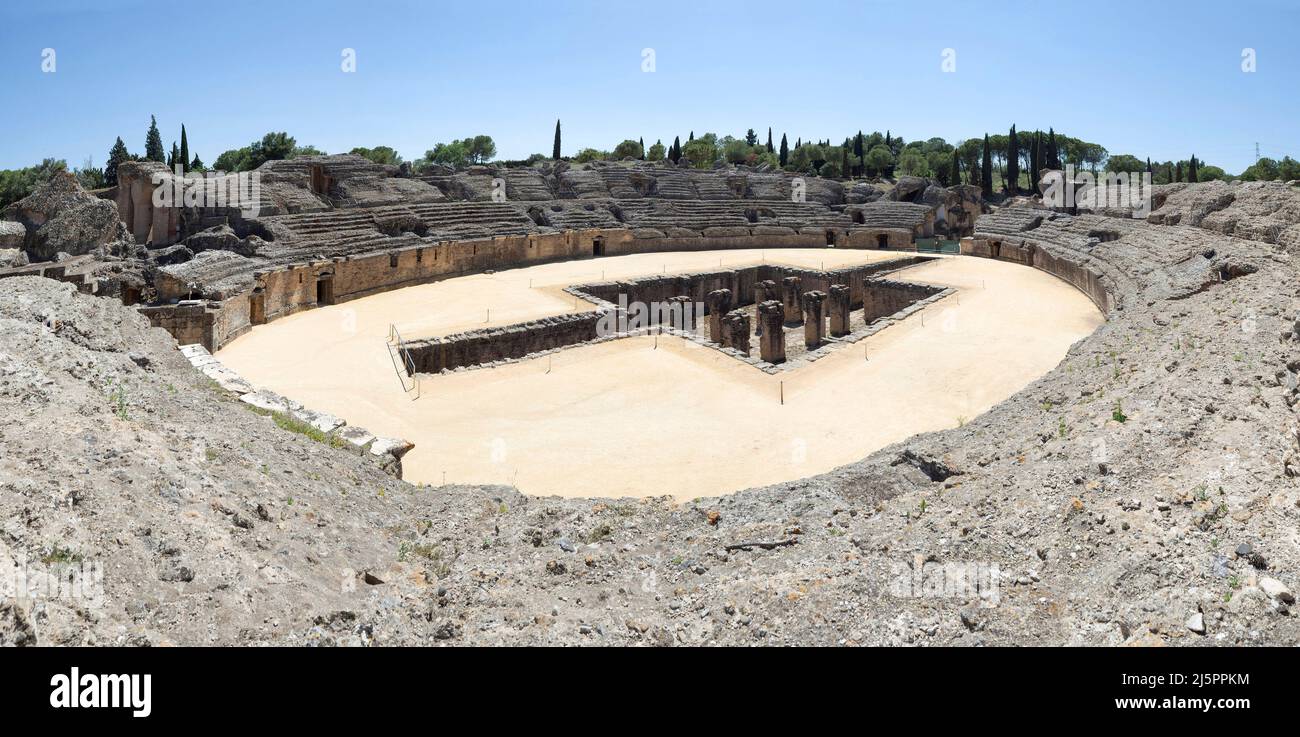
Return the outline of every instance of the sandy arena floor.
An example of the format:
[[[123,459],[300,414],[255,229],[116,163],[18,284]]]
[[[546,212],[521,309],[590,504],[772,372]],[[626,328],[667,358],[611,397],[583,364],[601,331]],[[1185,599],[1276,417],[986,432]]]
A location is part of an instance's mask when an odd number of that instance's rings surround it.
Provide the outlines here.
[[[573,298],[561,291],[567,284],[656,273],[683,272],[767,262],[829,268],[899,257],[900,253],[827,249],[783,249],[623,256],[536,266],[403,289],[287,317],[253,329],[217,354],[220,359],[253,383],[383,435],[407,438],[417,445],[404,459],[405,479],[415,483],[504,483],[530,494],[576,496],[708,496],[822,473],[919,432],[950,428],[979,414],[1056,366],[1071,344],[1095,330],[1104,318],[1087,298],[1068,284],[1032,268],[985,259],[953,256],[903,271],[899,278],[956,288],[960,291],[905,322],[793,372],[770,376],[706,347],[675,338],[632,338],[573,349],[500,368],[422,377],[419,401],[402,391],[384,342],[393,321],[407,340],[565,312],[574,308]]]

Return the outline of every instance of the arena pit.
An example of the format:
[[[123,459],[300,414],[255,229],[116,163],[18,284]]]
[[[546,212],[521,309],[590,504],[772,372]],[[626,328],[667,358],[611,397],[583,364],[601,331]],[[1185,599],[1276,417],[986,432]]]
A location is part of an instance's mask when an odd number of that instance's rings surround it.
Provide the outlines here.
[[[217,353],[221,361],[255,384],[384,435],[410,439],[416,446],[404,459],[404,478],[414,483],[509,484],[529,494],[583,497],[709,496],[823,473],[914,434],[959,426],[1022,388],[1060,362],[1070,345],[1094,331],[1105,319],[1085,294],[1049,274],[1015,264],[973,257],[915,258],[914,254],[849,249],[757,249],[644,254],[564,262],[454,278],[294,314],[253,329]],[[703,340],[653,330],[639,335],[576,344],[483,366],[407,377],[395,370],[390,338],[396,331],[405,343],[589,311],[593,305],[565,288],[645,277],[739,271],[763,265],[821,272],[868,267],[887,273],[888,280],[926,286],[935,299],[893,316],[879,317],[871,333],[857,340],[837,340],[814,361],[792,358],[779,365],[762,362],[756,338],[749,364]],[[804,332],[787,330],[787,344]]]

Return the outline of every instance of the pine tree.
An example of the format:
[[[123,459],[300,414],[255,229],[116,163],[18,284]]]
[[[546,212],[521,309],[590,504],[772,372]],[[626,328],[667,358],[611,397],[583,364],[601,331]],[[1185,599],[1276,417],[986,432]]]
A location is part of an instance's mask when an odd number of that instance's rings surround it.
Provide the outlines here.
[[[1011,127],[1008,140],[1007,163],[1007,177],[1009,194],[1014,195],[1018,194],[1019,168],[1019,148],[1017,135],[1014,123]]]
[[[758,137],[754,129],[750,128],[747,131],[745,138],[747,145],[752,146],[756,145],[758,141]]]
[[[191,159],[190,158],[186,132],[184,124],[182,124],[182,128],[180,142],[180,157],[179,161],[183,168],[187,166]]]
[[[552,159],[558,161],[561,157],[561,124],[558,118],[555,126]]]
[[[105,167],[105,182],[107,186],[116,186],[118,182],[117,168],[119,164],[130,159],[130,155],[124,143],[120,137],[117,137],[115,143],[111,149]]]
[[[981,168],[981,185],[985,197],[990,196],[993,188],[992,169],[992,162],[990,146],[988,134],[985,134],[983,146]]]
[[[151,124],[147,132],[145,150],[145,159],[150,161],[165,162],[166,156],[161,137],[154,116],[151,115]]]
[[[189,165],[189,169],[196,172],[204,170],[204,164],[196,153],[192,161]]]
[[[779,165],[783,168],[787,165],[789,154],[789,149],[786,135],[783,133],[780,145],[779,154]]]
[[[772,131],[771,127],[769,127],[766,146],[768,153],[774,153],[775,151],[773,143]]]

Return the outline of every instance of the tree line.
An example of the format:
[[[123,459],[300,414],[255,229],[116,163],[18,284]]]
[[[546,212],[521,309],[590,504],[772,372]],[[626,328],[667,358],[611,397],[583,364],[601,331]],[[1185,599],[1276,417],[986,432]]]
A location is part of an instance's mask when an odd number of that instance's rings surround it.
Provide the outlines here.
[[[479,134],[436,144],[421,157],[407,163],[392,146],[356,147],[349,151],[382,165],[408,165],[416,174],[437,165],[458,168],[492,162],[507,166],[529,166],[548,159],[575,162],[636,160],[680,164],[684,159],[690,166],[709,170],[719,162],[757,166],[844,180],[890,178],[905,175],[932,177],[946,186],[963,183],[981,186],[987,194],[1036,192],[1036,172],[1069,166],[1098,175],[1107,172],[1150,173],[1154,183],[1221,181],[1300,180],[1300,163],[1286,155],[1280,160],[1262,158],[1236,176],[1193,155],[1178,161],[1153,162],[1130,154],[1112,154],[1101,145],[1054,131],[1017,131],[1013,124],[1007,134],[987,134],[950,143],[940,137],[908,142],[891,131],[866,133],[860,130],[833,144],[832,139],[791,141],[784,132],[777,143],[769,126],[764,137],[750,127],[742,137],[689,132],[684,144],[678,135],[667,145],[662,138],[647,146],[644,138],[622,140],[607,151],[586,146],[570,157],[563,156],[562,125],[556,120],[551,157],[538,153],[521,160],[497,161],[497,148],[491,136]],[[142,154],[131,153],[120,136],[115,139],[103,168],[88,159],[72,171],[86,190],[116,186],[118,165],[126,161],[155,161],[191,172],[208,171],[199,155],[191,151],[186,126],[182,122],[178,137],[167,151],[155,117],[151,115]],[[212,164],[214,171],[237,172],[253,170],[269,161],[325,154],[313,145],[301,145],[285,132],[270,132],[246,146],[221,153]],[[56,171],[70,171],[65,160],[47,159],[34,166],[0,172],[0,207],[22,198]]]

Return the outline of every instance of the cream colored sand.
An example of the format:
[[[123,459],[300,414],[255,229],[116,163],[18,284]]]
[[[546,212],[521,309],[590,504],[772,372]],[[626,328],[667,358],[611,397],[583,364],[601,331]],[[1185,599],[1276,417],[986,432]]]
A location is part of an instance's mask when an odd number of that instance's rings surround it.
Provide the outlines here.
[[[538,266],[406,289],[294,315],[254,329],[218,353],[219,358],[250,381],[382,435],[404,437],[417,445],[404,461],[405,478],[415,483],[506,483],[530,494],[578,496],[707,496],[804,477],[848,463],[916,433],[953,427],[983,412],[1055,366],[1071,344],[1092,332],[1104,319],[1088,299],[1066,283],[1032,268],[984,259],[954,256],[903,271],[901,278],[957,288],[959,292],[902,323],[795,371],[770,376],[709,348],[670,337],[632,338],[578,348],[498,368],[423,377],[417,402],[401,390],[384,342],[392,320],[407,338],[483,326],[489,304],[492,324],[514,322],[572,309],[571,297],[559,291],[565,284],[668,270],[680,272],[759,261],[828,268],[896,256],[887,252],[801,249],[775,251],[650,254]]]

